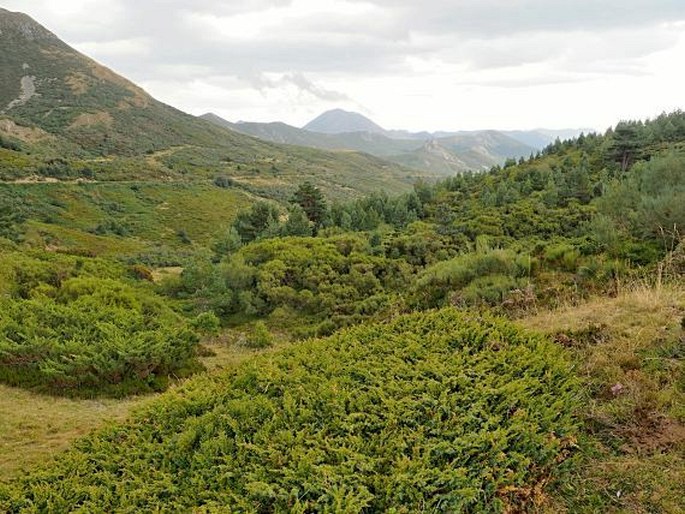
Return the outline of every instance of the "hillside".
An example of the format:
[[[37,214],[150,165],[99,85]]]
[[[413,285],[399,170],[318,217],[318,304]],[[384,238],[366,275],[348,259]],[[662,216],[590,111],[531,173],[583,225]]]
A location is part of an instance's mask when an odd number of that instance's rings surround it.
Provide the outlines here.
[[[56,36],[24,14],[10,12],[3,9],[0,13],[0,29],[2,33],[0,63],[4,72],[0,81],[0,113],[16,124],[32,127],[65,140],[80,151],[97,155],[133,155],[184,144],[232,146],[240,143],[244,138],[220,131],[154,99],[137,86],[68,46]],[[15,133],[21,140],[21,131]]]
[[[69,451],[0,487],[0,508],[13,512],[37,510],[281,510],[377,512],[447,505],[454,511],[681,512],[682,459],[683,433],[682,282],[685,250],[679,230],[685,223],[683,188],[685,116],[677,111],[648,122],[623,122],[612,130],[550,145],[538,156],[479,173],[464,173],[398,196],[379,193],[344,202],[331,202],[312,184],[302,184],[287,205],[251,199],[236,216],[216,208],[235,189],[208,184],[202,197],[176,184],[96,184],[25,184],[17,203],[28,207],[21,218],[9,209],[0,215],[3,291],[0,315],[0,381],[36,394],[104,396],[162,389],[187,374],[199,375],[159,397],[129,420],[78,440]],[[213,351],[234,354],[243,364],[203,373],[200,368]],[[39,239],[56,227],[81,241],[81,250]],[[10,407],[9,440],[16,444],[23,414]],[[75,436],[71,420],[53,429],[68,439]],[[503,316],[548,334],[544,337],[519,329]],[[165,224],[187,222],[186,231],[163,233]],[[88,428],[101,423],[84,402]],[[89,254],[104,240],[108,251],[96,259]],[[150,331],[149,316],[164,320],[163,326]],[[147,240],[149,254],[129,248]],[[165,257],[176,259],[174,268],[159,267]],[[48,452],[37,451],[29,462],[41,462]],[[37,445],[49,435],[33,428]],[[56,403],[71,415],[80,409]]]
[[[508,159],[517,159],[528,156],[535,152],[534,148],[518,141],[498,131],[479,131],[474,133],[463,133],[431,140],[424,143],[419,149],[406,153],[389,157],[392,161],[417,169],[428,169],[448,175],[452,175],[467,170],[480,171],[497,165],[501,165]]]
[[[347,197],[384,188],[396,192],[406,191],[418,177],[427,175],[361,154],[286,147],[243,135],[189,115],[156,100],[134,84],[76,51],[28,16],[2,9],[0,13],[0,62],[3,72],[0,82],[0,136],[5,141],[0,149],[1,179],[8,180],[35,175],[56,178],[109,180],[125,178],[146,179],[213,179],[219,175],[232,176],[235,182],[260,195],[272,196],[276,190],[286,192],[305,177],[314,181],[334,196]],[[256,176],[267,169],[270,174]],[[110,172],[117,168],[117,176]],[[84,173],[73,172],[86,169]]]
[[[158,102],[126,80],[100,68],[24,15],[0,11],[0,56],[10,92],[3,90],[0,134],[0,512],[214,512],[406,514],[417,512],[565,514],[685,512],[685,177],[685,112],[675,111],[642,121],[623,121],[602,134],[584,134],[502,162],[497,157],[526,146],[498,131],[399,136],[402,131],[323,134],[277,124],[250,124],[196,119]],[[374,146],[443,167],[441,179],[365,153],[281,144],[310,133],[319,141]],[[242,127],[282,141],[264,141],[236,131]]]

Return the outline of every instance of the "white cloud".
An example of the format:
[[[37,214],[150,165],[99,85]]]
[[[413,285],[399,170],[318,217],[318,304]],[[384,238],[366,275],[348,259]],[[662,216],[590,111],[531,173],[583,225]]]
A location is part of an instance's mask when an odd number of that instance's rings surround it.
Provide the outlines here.
[[[272,121],[278,119],[300,126],[325,109],[339,107],[364,111],[389,128],[429,129],[504,128],[594,126],[600,130],[622,118],[653,116],[665,109],[682,107],[682,88],[685,78],[678,63],[685,62],[685,2],[678,0],[434,0],[428,3],[408,0],[168,0],[4,0],[5,7],[28,13],[74,46],[144,86],[153,96],[197,115],[211,110],[229,119]]]

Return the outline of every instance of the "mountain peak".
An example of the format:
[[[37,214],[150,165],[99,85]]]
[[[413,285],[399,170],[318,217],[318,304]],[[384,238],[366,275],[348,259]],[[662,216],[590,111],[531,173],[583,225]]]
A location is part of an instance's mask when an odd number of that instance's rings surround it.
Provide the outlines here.
[[[4,38],[14,36],[19,36],[24,39],[31,41],[48,40],[58,40],[57,36],[41,25],[26,14],[19,12],[13,12],[0,7],[0,38]]]
[[[361,114],[341,109],[333,109],[323,113],[303,127],[303,129],[314,132],[329,134],[337,134],[355,132],[368,132],[382,134],[387,133],[384,129],[368,118]]]

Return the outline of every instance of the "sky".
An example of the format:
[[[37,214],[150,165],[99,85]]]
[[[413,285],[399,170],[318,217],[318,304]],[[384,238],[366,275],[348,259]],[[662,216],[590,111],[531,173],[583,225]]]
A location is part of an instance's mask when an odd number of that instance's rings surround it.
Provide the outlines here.
[[[194,115],[213,112],[231,121],[282,121],[300,127],[325,110],[339,108],[360,112],[387,129],[442,130],[564,128],[590,128],[602,131],[621,120],[653,117],[665,111],[685,108],[685,0],[168,0],[0,0],[0,7],[27,13],[75,48],[139,84],[158,99]]]

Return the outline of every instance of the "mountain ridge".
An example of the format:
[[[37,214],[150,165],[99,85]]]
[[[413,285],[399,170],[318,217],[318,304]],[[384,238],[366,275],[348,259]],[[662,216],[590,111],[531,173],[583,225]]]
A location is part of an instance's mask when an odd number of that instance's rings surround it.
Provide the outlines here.
[[[414,133],[398,130],[386,131],[369,119],[365,119],[383,132],[358,131],[331,133],[333,126],[342,127],[343,123],[334,120],[325,132],[302,129],[280,122],[261,123],[257,122],[230,122],[213,113],[208,113],[200,117],[227,128],[268,141],[325,149],[361,151],[413,169],[441,175],[451,175],[469,170],[483,170],[505,162],[509,158],[527,157],[538,150],[500,131],[489,130],[431,134],[427,132]],[[313,120],[334,116],[341,112],[347,117],[347,111],[333,110],[325,113]]]

